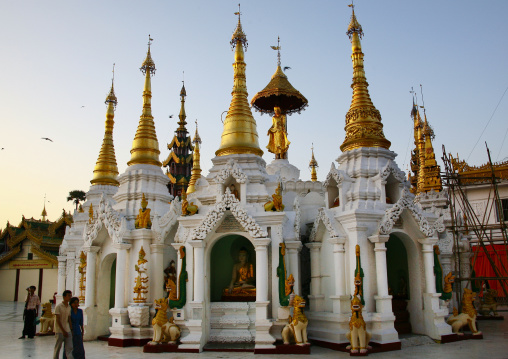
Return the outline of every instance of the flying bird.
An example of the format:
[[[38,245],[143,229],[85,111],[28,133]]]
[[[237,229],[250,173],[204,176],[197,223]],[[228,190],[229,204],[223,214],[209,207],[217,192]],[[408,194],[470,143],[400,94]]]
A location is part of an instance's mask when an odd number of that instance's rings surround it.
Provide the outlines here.
[[[173,115],[169,115],[169,118],[173,118]]]
[[[45,137],[40,139],[46,140],[52,142],[54,141],[49,138]]]
[[[289,69],[291,69],[291,67],[287,66],[282,69],[285,71]]]
[[[84,105],[80,107],[82,108],[86,107],[84,106]]]
[[[1,150],[4,150],[4,148],[1,148]]]

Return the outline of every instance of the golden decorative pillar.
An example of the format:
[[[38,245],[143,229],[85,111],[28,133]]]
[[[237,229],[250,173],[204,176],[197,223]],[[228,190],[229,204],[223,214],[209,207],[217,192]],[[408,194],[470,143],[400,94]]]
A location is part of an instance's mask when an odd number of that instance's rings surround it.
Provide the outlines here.
[[[232,92],[232,98],[230,106],[224,122],[220,148],[215,152],[216,156],[223,156],[233,154],[252,154],[262,156],[264,152],[259,148],[256,122],[253,117],[247,98],[248,94],[246,84],[246,64],[244,61],[244,47],[247,48],[247,39],[242,27],[240,19],[240,12],[238,12],[238,24],[230,42],[235,51],[235,61],[233,65],[234,71],[234,84]]]
[[[191,172],[191,178],[189,182],[189,185],[187,189],[187,194],[195,192],[195,186],[196,182],[201,176],[202,171],[200,167],[200,147],[199,147],[202,142],[198,132],[198,124],[196,119],[196,129],[194,138],[193,142],[194,146],[193,155],[193,166]]]
[[[145,76],[145,81],[143,95],[143,109],[136,132],[131,151],[131,159],[127,164],[129,166],[137,164],[148,164],[155,165],[160,167],[162,165],[159,159],[160,152],[151,109],[151,99],[152,95],[151,88],[151,76],[154,75],[156,70],[154,62],[151,57],[150,47],[152,40],[149,35],[148,50],[147,55],[140,69]]]
[[[362,147],[379,147],[389,149],[391,144],[384,136],[380,112],[376,109],[371,100],[368,90],[368,83],[365,75],[362,49],[360,40],[363,35],[363,30],[356,18],[353,6],[351,21],[348,28],[347,34],[352,44],[352,49],[353,77],[352,84],[353,94],[350,108],[346,115],[346,127],[345,125],[346,136],[344,141],[340,148],[342,152]]]
[[[118,174],[119,174],[115,155],[113,139],[114,113],[117,103],[117,99],[114,92],[114,68],[113,71],[113,77],[110,91],[105,101],[107,105],[105,128],[105,132],[102,144],[93,174],[93,179],[90,181],[92,185],[106,185],[119,186],[119,183],[117,179]]]
[[[87,260],[85,253],[82,251],[79,258],[80,260],[80,264],[78,267],[78,271],[80,275],[79,283],[79,287],[80,293],[78,299],[79,297],[79,302],[83,304],[85,302],[86,280],[86,268],[87,264],[86,260]]]
[[[88,223],[91,224],[94,220],[93,203],[90,203],[89,212],[89,219]]]
[[[135,284],[133,292],[137,296],[133,299],[135,303],[142,303],[146,302],[146,293],[148,293],[148,283],[147,285],[149,279],[147,273],[146,263],[149,262],[145,258],[146,254],[142,246],[139,252],[137,264],[135,266],[135,270],[137,273],[135,280]]]
[[[316,182],[317,180],[317,173],[318,163],[315,158],[314,155],[313,148],[313,144],[311,148],[312,152],[312,155],[311,160],[309,164],[309,168],[311,171],[311,180],[312,182]]]
[[[150,215],[151,209],[147,208],[148,203],[146,199],[145,195],[143,192],[141,203],[141,207],[135,221],[135,228],[137,229],[144,228],[148,229],[151,228],[152,223],[150,217]]]

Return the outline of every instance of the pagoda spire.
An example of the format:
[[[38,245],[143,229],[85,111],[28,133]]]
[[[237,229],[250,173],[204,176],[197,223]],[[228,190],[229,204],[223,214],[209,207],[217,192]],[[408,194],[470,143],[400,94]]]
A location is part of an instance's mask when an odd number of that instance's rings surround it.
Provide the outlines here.
[[[240,10],[234,15],[238,15],[238,23],[232,37],[231,44],[235,51],[235,61],[233,65],[234,71],[234,84],[232,92],[232,99],[230,105],[223,127],[223,132],[221,138],[221,144],[219,148],[216,152],[216,156],[221,156],[233,154],[252,154],[262,156],[263,152],[259,147],[256,124],[249,106],[245,72],[246,64],[244,61],[244,47],[247,48],[247,39],[241,25]]]
[[[43,210],[41,214],[42,217],[42,221],[46,221],[47,213],[45,206],[45,203],[44,206]]]
[[[200,147],[199,147],[202,142],[198,132],[198,124],[196,119],[196,128],[195,135],[193,141],[194,146],[193,157],[193,164],[191,172],[191,178],[187,190],[187,194],[195,192],[195,186],[196,182],[201,176],[202,171],[200,167]]]
[[[363,30],[356,17],[354,7],[351,3],[352,11],[351,20],[347,32],[352,45],[353,78],[352,83],[353,94],[350,108],[346,115],[346,127],[345,125],[346,136],[344,141],[340,148],[342,152],[362,147],[379,147],[389,149],[391,144],[384,136],[380,112],[376,109],[371,100],[368,90],[368,83],[365,75],[363,59],[364,55],[362,51],[360,39],[363,35]]]
[[[184,81],[182,81],[182,88],[180,93],[181,101],[181,107],[179,115],[179,120],[178,124],[179,126],[177,130],[178,131],[182,131],[187,132],[185,125],[188,123],[184,120],[186,120],[185,103],[186,92],[184,84]]]
[[[114,64],[113,66],[113,75],[111,89],[105,101],[107,107],[104,138],[102,144],[93,174],[93,179],[90,181],[92,185],[106,185],[119,186],[119,183],[117,179],[118,173],[119,175],[116,159],[113,140],[114,114],[115,109],[118,102],[114,92]]]
[[[151,108],[151,99],[152,95],[151,88],[151,76],[155,74],[156,68],[151,56],[150,47],[153,40],[149,35],[148,49],[146,57],[140,69],[145,76],[145,81],[143,93],[143,109],[133,143],[131,151],[131,159],[127,164],[129,166],[137,164],[148,164],[155,165],[160,167],[162,165],[158,158],[160,153]]]
[[[311,148],[312,152],[312,155],[311,160],[309,164],[309,168],[311,171],[311,180],[312,182],[316,182],[317,180],[317,172],[318,164],[314,156],[313,146],[313,144]]]

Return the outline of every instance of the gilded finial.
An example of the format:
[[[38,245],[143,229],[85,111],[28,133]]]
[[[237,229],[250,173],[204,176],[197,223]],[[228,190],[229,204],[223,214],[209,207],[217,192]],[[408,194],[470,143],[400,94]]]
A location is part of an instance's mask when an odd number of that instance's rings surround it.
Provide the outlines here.
[[[184,81],[182,81],[182,88],[180,93],[181,101],[181,107],[179,115],[179,119],[177,131],[181,131],[187,133],[186,124],[187,124],[186,119],[185,105],[186,91],[184,83]]]
[[[317,180],[317,172],[318,164],[315,158],[314,153],[314,148],[312,143],[311,152],[312,150],[312,155],[311,160],[309,164],[309,168],[311,171],[311,180],[312,182],[316,182]]]
[[[353,94],[350,108],[346,115],[346,136],[344,141],[340,148],[343,152],[363,147],[379,147],[389,149],[391,144],[384,136],[380,112],[376,109],[371,100],[368,90],[368,85],[365,74],[364,67],[363,55],[360,39],[363,35],[363,30],[356,17],[354,10],[354,5],[350,4],[352,11],[351,21],[348,27],[347,34],[352,44],[352,49],[353,77],[352,84]]]
[[[45,221],[47,216],[47,212],[45,208],[45,204],[43,210],[41,214],[42,218],[42,221]]]
[[[144,193],[142,195],[141,206],[143,209],[147,209],[146,208],[148,204],[148,201],[147,201]]]
[[[240,4],[238,4],[238,12],[233,13],[238,16],[238,23],[236,28],[232,36],[232,39],[230,43],[233,49],[235,48],[237,43],[239,43],[244,47],[246,52],[248,44],[247,39],[242,27],[241,22],[241,17]]]
[[[153,40],[149,34],[148,49],[147,54],[140,70],[145,76],[145,81],[143,93],[143,108],[142,113],[134,139],[131,151],[131,158],[127,166],[138,164],[148,164],[160,167],[162,165],[159,159],[160,152],[152,114],[151,101],[152,94],[151,87],[151,77],[155,74],[156,68],[151,56],[151,44]]]
[[[114,70],[115,64],[113,64],[113,72],[111,88],[109,93],[106,98],[105,103],[107,106],[104,137],[97,161],[93,173],[93,179],[90,181],[92,185],[106,185],[119,186],[119,182],[116,180],[119,173],[118,170],[114,148],[113,136],[114,122],[114,112],[118,102],[114,90]]]
[[[280,38],[278,35],[278,41],[277,46],[270,46],[272,49],[277,51],[277,60],[278,58],[277,64],[279,68],[281,65],[281,53]]]

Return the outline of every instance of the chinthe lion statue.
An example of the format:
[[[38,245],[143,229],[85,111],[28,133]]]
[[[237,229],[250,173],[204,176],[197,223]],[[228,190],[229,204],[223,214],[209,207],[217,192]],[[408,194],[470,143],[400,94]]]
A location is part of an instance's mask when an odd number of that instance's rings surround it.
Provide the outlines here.
[[[42,334],[53,333],[54,331],[55,316],[52,312],[52,306],[50,302],[49,302],[42,304],[42,315],[40,319],[41,328],[40,333]]]
[[[154,332],[152,341],[148,344],[156,344],[165,343],[176,344],[178,339],[180,338],[180,328],[175,324],[172,317],[169,321],[167,315],[168,304],[166,299],[162,298],[154,301],[157,313],[152,321],[153,331]]]
[[[363,318],[362,314],[362,310],[363,306],[359,297],[355,295],[351,301],[351,305],[352,315],[349,324],[350,331],[346,334],[346,338],[350,341],[350,345],[346,348],[352,353],[359,353],[365,354],[371,348],[368,344],[371,338],[371,334],[366,331],[366,324]]]
[[[481,305],[481,314],[484,316],[489,316],[492,311],[494,317],[498,315],[497,310],[497,303],[496,298],[498,293],[497,290],[493,289],[486,289],[484,292],[483,301]]]
[[[476,319],[477,313],[475,308],[473,304],[476,294],[469,289],[465,287],[464,291],[462,303],[462,313],[459,314],[457,309],[454,307],[453,315],[448,318],[447,323],[452,326],[452,332],[459,335],[464,335],[460,331],[464,326],[468,325],[473,335],[478,335],[482,334],[476,327]]]
[[[293,300],[293,317],[289,316],[288,324],[283,328],[282,332],[282,336],[284,344],[296,344],[301,346],[308,345],[307,334],[307,330],[308,320],[305,315],[303,309],[305,307],[306,303],[302,297],[296,295]]]

